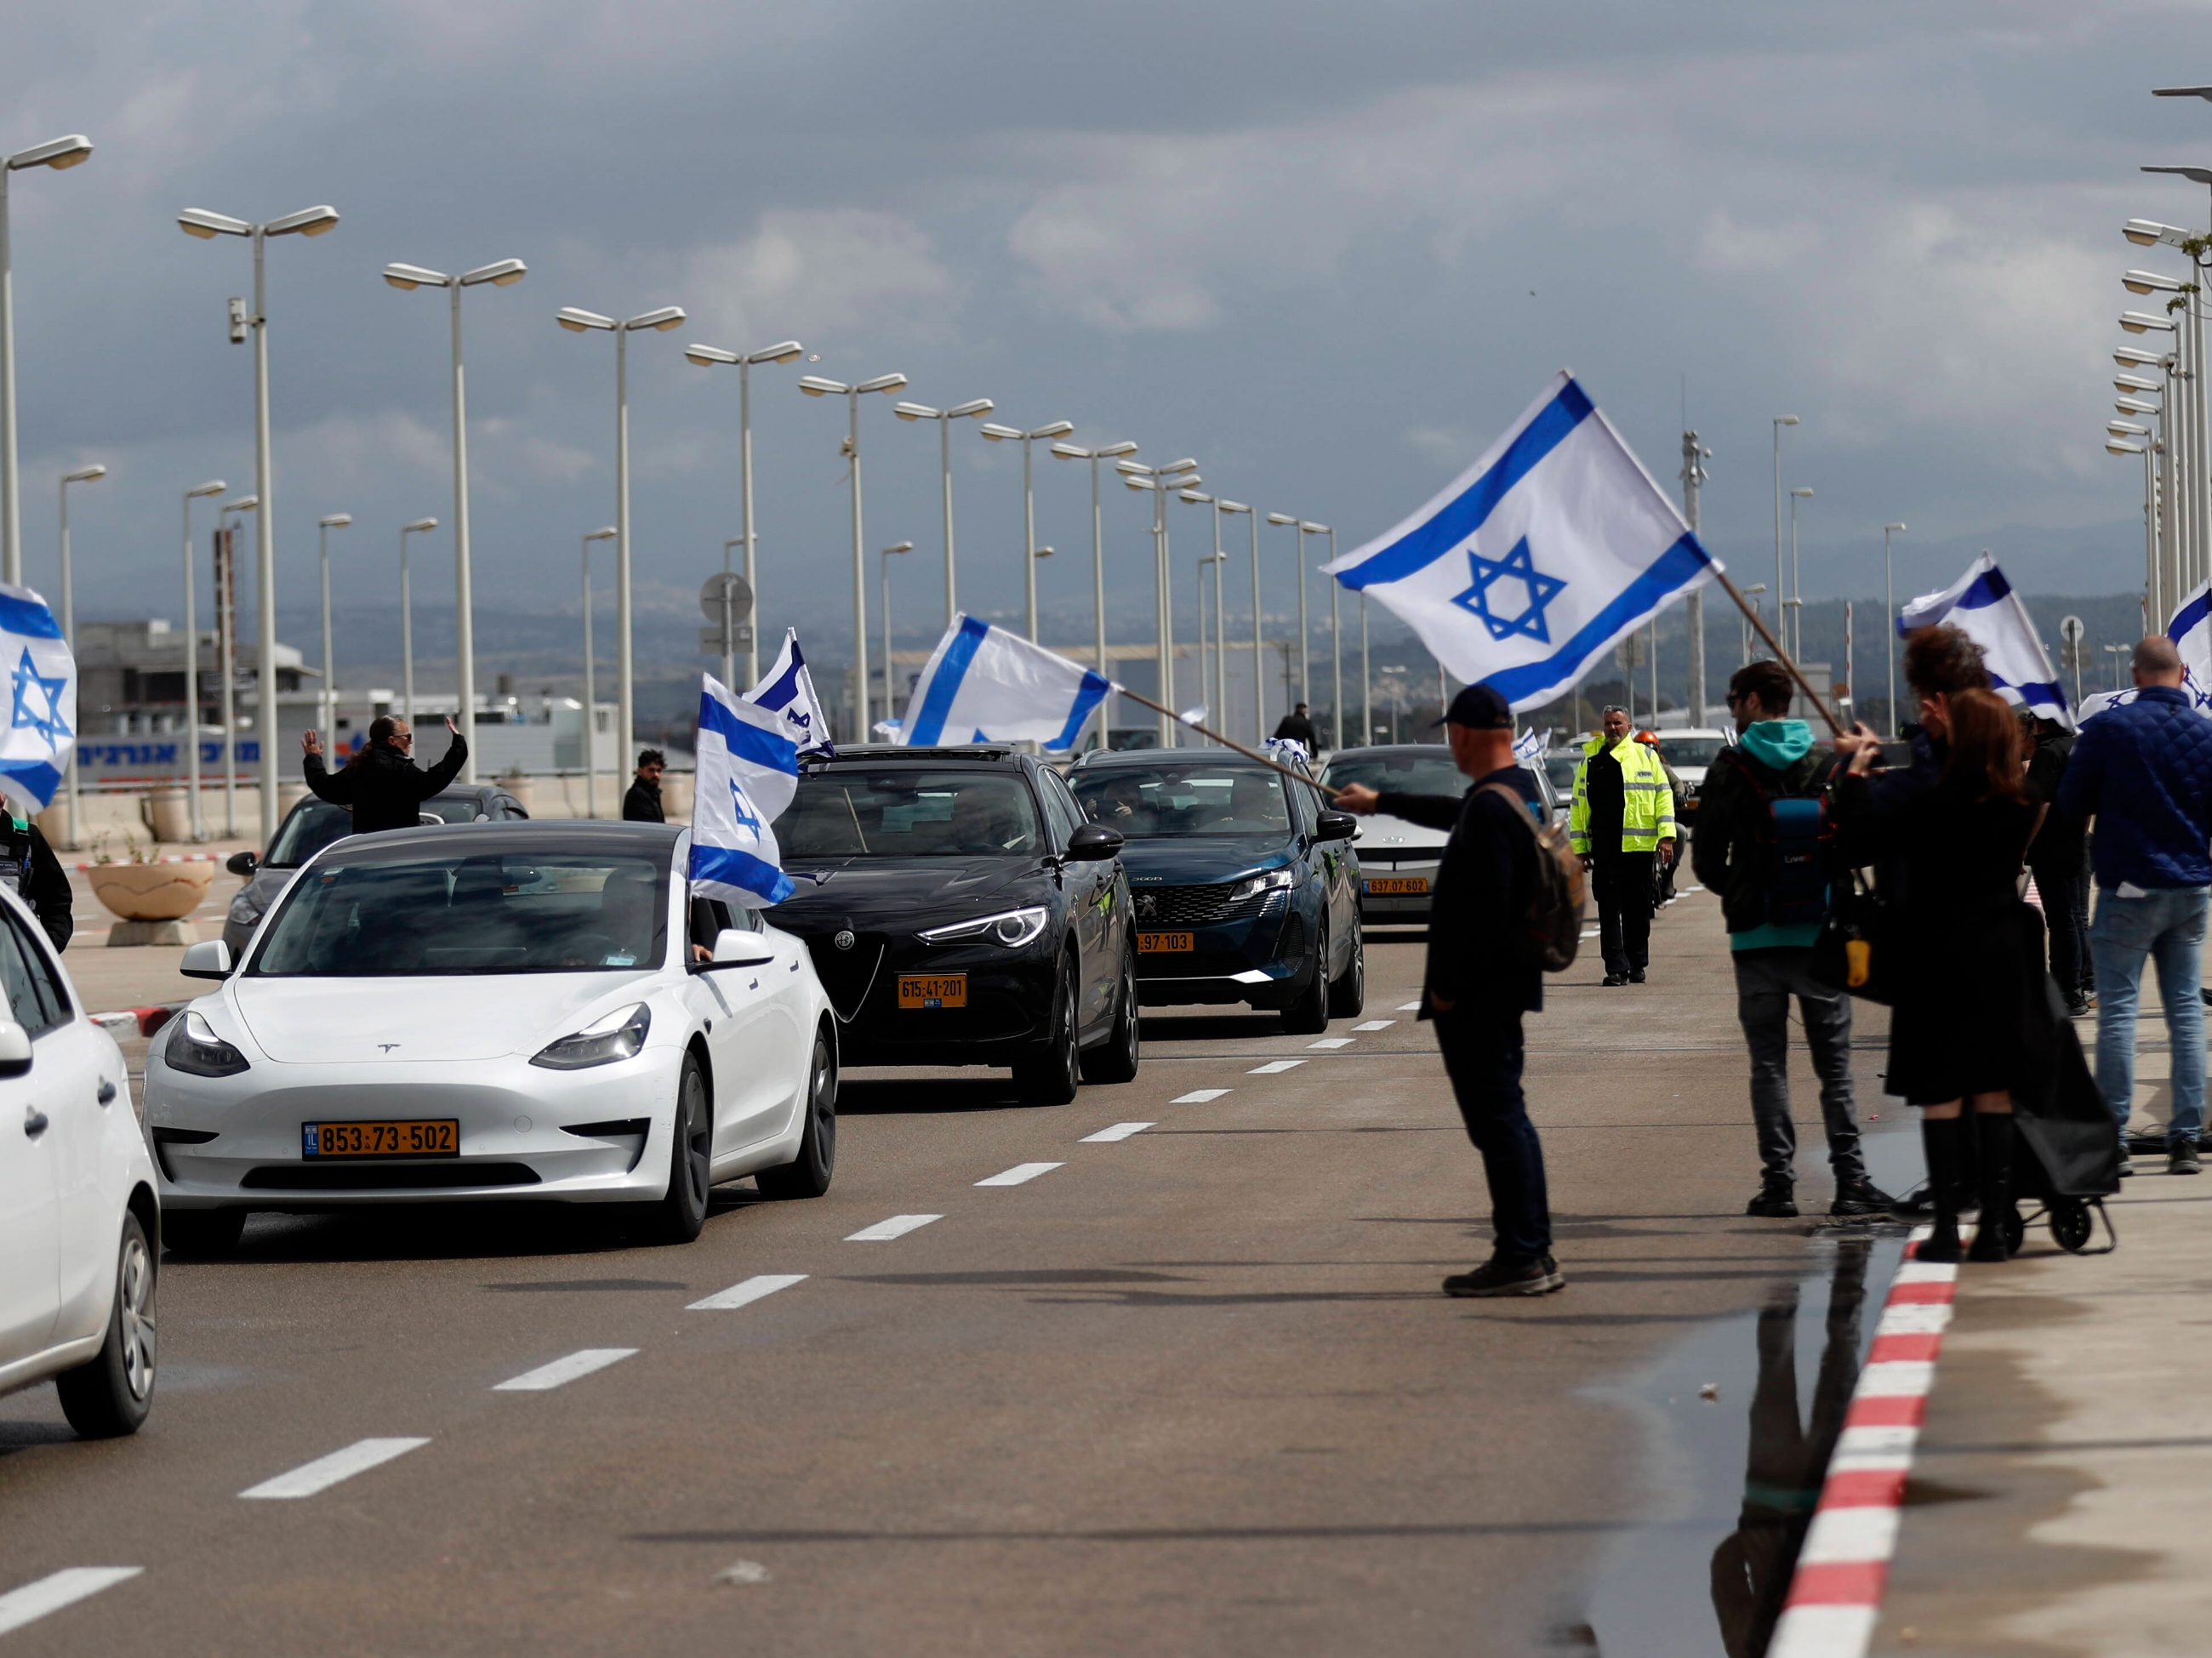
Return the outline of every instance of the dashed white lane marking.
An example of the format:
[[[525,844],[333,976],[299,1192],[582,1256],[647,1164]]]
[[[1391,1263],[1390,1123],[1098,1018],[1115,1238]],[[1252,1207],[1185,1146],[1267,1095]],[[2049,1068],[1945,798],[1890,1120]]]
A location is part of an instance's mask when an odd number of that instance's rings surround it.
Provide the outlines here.
[[[1583,931],[1579,936],[1583,940],[1599,937],[1600,933],[1598,929],[1594,928]]]
[[[1124,1140],[1155,1125],[1152,1122],[1132,1121],[1116,1124],[1083,1138],[1079,1143],[1112,1143]]]
[[[1257,1075],[1269,1075],[1280,1074],[1300,1066],[1306,1062],[1302,1060],[1291,1059],[1270,1061],[1251,1070],[1248,1074]]]
[[[998,1174],[974,1183],[980,1187],[1012,1187],[1025,1183],[1044,1174],[1065,1165],[1059,1162],[1031,1162],[1016,1165]]]
[[[1352,1045],[1353,1039],[1350,1037],[1327,1037],[1308,1043],[1309,1049],[1335,1049]]]
[[[1209,1102],[1224,1096],[1232,1090],[1226,1088],[1212,1088],[1192,1090],[1169,1102],[1174,1104],[1201,1104]]]
[[[610,1366],[636,1353],[635,1348],[589,1348],[579,1351],[495,1385],[493,1391],[549,1391]]]
[[[872,1242],[894,1240],[944,1218],[938,1214],[903,1214],[894,1216],[847,1236],[845,1242]]]
[[[79,1567],[64,1569],[0,1595],[0,1635],[13,1631],[51,1613],[141,1574],[143,1567]]]
[[[755,1276],[690,1304],[685,1310],[729,1310],[741,1308],[805,1280],[805,1274],[763,1274]]]
[[[1399,1005],[1395,1011],[1401,1012],[1419,1012],[1421,1004],[1417,1000]]]
[[[307,1497],[430,1442],[427,1437],[381,1437],[366,1439],[243,1491],[239,1497],[248,1499],[289,1499]]]
[[[1355,1031],[1364,1033],[1382,1031],[1392,1027],[1397,1021],[1390,1019],[1376,1019],[1358,1023],[1353,1027]]]

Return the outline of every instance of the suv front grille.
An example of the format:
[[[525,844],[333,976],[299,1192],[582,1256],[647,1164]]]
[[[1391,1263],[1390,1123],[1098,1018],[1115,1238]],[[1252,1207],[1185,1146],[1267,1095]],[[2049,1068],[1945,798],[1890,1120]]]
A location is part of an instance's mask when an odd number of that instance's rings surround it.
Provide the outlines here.
[[[1248,919],[1261,913],[1269,895],[1264,891],[1231,903],[1232,884],[1140,888],[1133,894],[1135,920],[1140,928],[1188,927]]]

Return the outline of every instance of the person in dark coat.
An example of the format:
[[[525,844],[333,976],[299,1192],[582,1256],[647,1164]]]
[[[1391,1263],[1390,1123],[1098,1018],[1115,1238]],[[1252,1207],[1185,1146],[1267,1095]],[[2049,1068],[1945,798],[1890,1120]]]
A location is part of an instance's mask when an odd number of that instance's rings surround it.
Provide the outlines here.
[[[353,810],[353,833],[361,834],[415,827],[419,823],[421,804],[444,791],[459,773],[467,758],[467,744],[449,718],[445,722],[451,737],[447,754],[427,772],[419,768],[412,757],[413,733],[406,720],[385,715],[372,722],[367,743],[334,774],[328,772],[319,733],[311,729],[302,734],[303,770],[307,787],[320,799]]]
[[[665,756],[659,750],[648,749],[640,752],[634,780],[623,799],[623,820],[658,823],[665,823],[661,795],[661,780],[665,769]]]
[[[1303,744],[1310,756],[1318,752],[1319,744],[1316,730],[1309,715],[1308,705],[1302,701],[1280,720],[1273,734],[1275,739],[1292,739]]]
[[[1429,940],[1419,1018],[1431,1021],[1469,1137],[1482,1154],[1492,1206],[1495,1250],[1486,1264],[1443,1281],[1445,1293],[1457,1297],[1540,1296],[1565,1283],[1554,1260],[1542,1149],[1524,1102],[1522,1014],[1542,1008],[1541,968],[1527,943],[1525,922],[1537,890],[1540,851],[1534,830],[1543,808],[1538,783],[1513,757],[1514,715],[1510,703],[1497,689],[1478,683],[1458,692],[1443,720],[1456,767],[1474,783],[1462,798],[1381,792],[1353,784],[1334,797],[1337,808],[1360,814],[1379,811],[1451,833],[1431,885]]]
[[[2084,823],[2056,809],[2055,804],[2076,740],[2074,733],[2052,719],[2035,720],[2026,785],[2030,800],[2049,807],[2028,848],[2027,859],[2042,904],[2049,936],[2049,968],[2071,1012],[2077,1016],[2089,1011],[2088,994],[2094,981],[2088,938],[2089,869],[2087,832]]]
[[[44,835],[35,823],[15,817],[12,809],[0,809],[0,884],[11,887],[32,910],[58,950],[64,950],[73,933],[73,896],[69,878]]]

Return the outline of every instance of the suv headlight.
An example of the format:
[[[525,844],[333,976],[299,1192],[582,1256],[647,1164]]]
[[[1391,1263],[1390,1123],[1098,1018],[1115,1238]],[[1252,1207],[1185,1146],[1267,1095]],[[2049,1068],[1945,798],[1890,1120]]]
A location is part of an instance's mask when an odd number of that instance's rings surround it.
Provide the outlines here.
[[[249,1063],[238,1048],[217,1036],[199,1012],[189,1011],[172,1023],[170,1035],[164,1049],[165,1060],[171,1068],[192,1075],[222,1078],[249,1070]]]
[[[617,1009],[581,1030],[553,1042],[531,1060],[532,1066],[560,1070],[586,1068],[633,1058],[641,1052],[650,1025],[649,1008],[642,1002]]]
[[[262,907],[247,889],[241,889],[230,902],[228,911],[228,919],[234,923],[248,925],[257,922],[262,913]]]
[[[1044,930],[1049,912],[1042,906],[1012,910],[921,932],[917,936],[932,945],[972,941],[989,941],[1013,950],[1033,941]]]
[[[1277,890],[1291,889],[1295,884],[1297,876],[1291,868],[1285,866],[1265,872],[1243,880],[1233,888],[1229,901],[1232,904]]]

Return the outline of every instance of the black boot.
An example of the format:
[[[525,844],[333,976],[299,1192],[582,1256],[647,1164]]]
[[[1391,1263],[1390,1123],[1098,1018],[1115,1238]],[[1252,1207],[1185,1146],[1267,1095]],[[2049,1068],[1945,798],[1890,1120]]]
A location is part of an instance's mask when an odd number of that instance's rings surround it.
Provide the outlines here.
[[[1958,1177],[1966,1125],[1961,1118],[1936,1119],[1923,1114],[1921,1127],[1928,1175],[1928,1192],[1934,1206],[1933,1231],[1917,1245],[1916,1258],[1927,1262],[1957,1262],[1962,1256],[1958,1229]]]
[[[1967,1258],[1977,1262],[1999,1262],[2009,1259],[2008,1239],[2018,1221],[2011,1183],[2014,1127],[2013,1114],[2008,1113],[1977,1113],[1974,1118],[1980,1207],[1977,1236]]]

